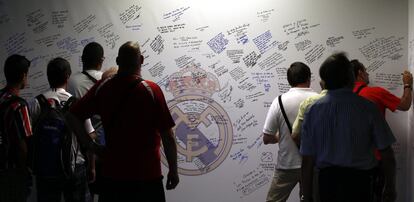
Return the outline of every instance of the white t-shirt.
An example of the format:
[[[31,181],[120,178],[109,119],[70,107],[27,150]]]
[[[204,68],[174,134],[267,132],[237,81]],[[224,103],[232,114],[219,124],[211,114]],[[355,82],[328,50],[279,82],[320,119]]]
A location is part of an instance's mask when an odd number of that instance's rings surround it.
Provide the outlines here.
[[[64,104],[63,102],[67,101],[72,95],[62,88],[58,88],[56,89],[51,89],[42,94],[47,98],[45,99],[53,99],[57,101],[62,105]],[[30,115],[33,123],[35,123],[39,117],[39,116],[41,112],[41,108],[40,104],[36,98],[33,98],[29,103],[29,105]],[[79,149],[80,149],[77,143],[76,137],[73,136],[72,145],[73,152],[74,151],[78,150],[76,153],[78,154],[76,158],[76,164],[80,165],[84,163],[85,161],[84,157],[81,153]],[[91,124],[87,127],[93,128]]]
[[[67,89],[69,93],[80,99],[82,97],[87,93],[90,88],[95,84],[91,79],[81,72],[72,75],[69,80],[68,83]],[[101,78],[103,73],[102,71],[94,70],[90,69],[92,70],[86,70],[87,73],[94,78],[99,81]],[[85,122],[85,127],[88,133],[91,133],[95,131],[91,122],[91,119],[87,119]]]
[[[76,97],[79,98],[83,97],[87,92],[95,83],[89,78],[84,74],[82,72],[78,72],[78,73],[72,75],[69,80],[67,89],[69,93],[70,93]],[[100,80],[102,76],[103,72],[96,70],[86,70],[87,73],[91,76],[97,80]]]
[[[295,169],[301,167],[301,156],[297,147],[293,140],[292,140],[290,132],[287,126],[282,113],[279,104],[277,96],[272,103],[269,109],[265,122],[263,132],[270,135],[275,135],[279,130],[279,148],[276,169]],[[310,96],[317,95],[311,88],[291,88],[289,91],[282,95],[282,101],[285,112],[288,118],[291,125],[293,124],[297,115],[299,106],[301,102]]]

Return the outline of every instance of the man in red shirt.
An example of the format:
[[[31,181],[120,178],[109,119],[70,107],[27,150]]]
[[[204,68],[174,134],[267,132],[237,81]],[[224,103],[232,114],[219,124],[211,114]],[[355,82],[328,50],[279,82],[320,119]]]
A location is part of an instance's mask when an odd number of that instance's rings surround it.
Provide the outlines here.
[[[402,97],[400,98],[392,94],[387,90],[381,87],[375,87],[367,86],[369,83],[369,75],[366,71],[365,66],[357,60],[352,60],[351,63],[353,67],[355,78],[355,83],[353,91],[359,95],[371,101],[376,104],[382,115],[385,117],[386,108],[393,112],[396,110],[407,111],[411,108],[413,78],[411,73],[407,71],[404,71],[402,81],[403,79],[404,91]],[[374,190],[375,194],[374,199],[375,202],[381,202],[383,197],[383,193],[385,182],[383,171],[379,170],[375,177],[374,186]],[[377,160],[379,160],[379,164],[381,164],[381,156],[378,150],[376,150],[375,153]],[[382,168],[379,165],[378,168]]]
[[[404,92],[401,98],[394,95],[385,89],[381,87],[375,87],[367,86],[369,83],[369,75],[366,71],[364,65],[357,60],[351,60],[354,69],[355,79],[354,92],[360,91],[357,93],[363,97],[375,103],[378,107],[381,113],[385,116],[385,109],[387,108],[393,112],[396,110],[408,111],[411,106],[412,96],[412,90],[413,78],[411,73],[407,71],[404,71],[403,76]]]
[[[74,105],[71,111],[74,115],[82,120],[89,118],[96,114],[100,115],[105,132],[106,146],[103,153],[103,167],[102,174],[104,179],[102,193],[98,201],[165,201],[165,196],[162,181],[160,154],[160,145],[162,141],[169,167],[166,186],[167,190],[175,188],[179,181],[177,166],[177,152],[175,139],[172,129],[175,124],[170,113],[161,89],[156,83],[141,79],[141,67],[143,60],[138,43],[128,42],[120,47],[116,61],[119,67],[118,73],[111,78],[99,81],[78,103]]]

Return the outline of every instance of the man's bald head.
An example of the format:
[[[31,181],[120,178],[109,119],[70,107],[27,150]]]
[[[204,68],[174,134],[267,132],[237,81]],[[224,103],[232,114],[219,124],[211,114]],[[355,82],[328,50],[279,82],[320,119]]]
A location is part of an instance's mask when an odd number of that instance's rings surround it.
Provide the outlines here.
[[[139,44],[136,42],[129,41],[125,43],[119,48],[118,55],[116,61],[121,71],[125,71],[130,72],[137,69],[140,69],[141,65],[143,62],[143,57],[142,57]]]

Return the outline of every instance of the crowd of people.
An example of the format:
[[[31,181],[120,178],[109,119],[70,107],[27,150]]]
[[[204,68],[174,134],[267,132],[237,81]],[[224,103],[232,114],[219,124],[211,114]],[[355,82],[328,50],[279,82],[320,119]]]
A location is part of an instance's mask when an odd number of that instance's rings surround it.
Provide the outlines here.
[[[395,201],[397,194],[395,186],[396,166],[392,145],[396,140],[385,119],[385,112],[387,108],[392,112],[396,110],[407,111],[411,108],[413,79],[411,73],[407,71],[402,72],[403,94],[400,98],[392,94],[384,88],[368,86],[369,76],[364,65],[357,60],[350,61],[344,53],[335,53],[327,58],[321,65],[319,71],[322,91],[317,95],[310,87],[311,74],[309,67],[302,63],[292,63],[287,72],[287,79],[292,88],[287,92],[275,98],[268,112],[263,131],[263,144],[279,144],[278,159],[273,178],[267,197],[267,202],[279,202],[286,201],[295,186],[300,183],[300,201],[345,202],[386,202]]]
[[[71,66],[67,60],[59,57],[51,59],[47,66],[47,78],[51,88],[27,102],[18,95],[27,85],[30,62],[25,56],[15,54],[8,57],[4,64],[4,73],[7,84],[0,92],[0,201],[11,202],[26,201],[32,187],[36,188],[38,202],[70,201],[89,202],[98,194],[100,202],[126,201],[140,201],[159,202],[166,201],[164,190],[160,156],[161,142],[169,167],[165,186],[167,190],[175,188],[179,182],[177,166],[177,147],[173,131],[174,123],[161,88],[155,83],[141,78],[141,66],[144,60],[137,42],[127,42],[120,47],[116,61],[118,68],[111,68],[103,72],[104,50],[100,44],[93,41],[84,47],[82,54],[83,70],[72,75]],[[263,128],[263,144],[279,144],[276,168],[266,200],[272,202],[287,201],[295,185],[300,184],[300,201],[345,202],[391,202],[396,200],[395,179],[396,165],[392,145],[396,140],[385,119],[385,109],[407,111],[411,106],[413,77],[407,70],[402,75],[404,93],[399,98],[383,88],[369,86],[369,76],[363,64],[357,60],[350,61],[344,53],[334,53],[321,64],[319,71],[322,91],[318,94],[311,87],[311,69],[302,62],[293,62],[287,70],[287,79],[291,89],[275,98],[269,109]]]
[[[17,54],[9,56],[5,61],[4,72],[7,84],[0,92],[0,201],[9,202],[26,201],[31,191],[33,175],[36,189],[37,202],[54,202],[63,200],[69,202],[92,202],[95,195],[99,195],[99,201],[165,201],[164,187],[162,181],[160,149],[162,144],[169,167],[166,189],[174,189],[179,182],[177,166],[177,151],[175,139],[172,129],[175,125],[168,108],[161,88],[155,83],[141,78],[141,66],[144,60],[138,43],[128,42],[120,46],[116,62],[119,68],[111,68],[105,72],[101,71],[105,51],[100,44],[93,42],[86,45],[82,54],[83,71],[71,76],[71,65],[67,60],[59,57],[51,60],[47,66],[47,78],[51,89],[27,101],[19,97],[19,92],[27,86],[30,61],[25,57]]]

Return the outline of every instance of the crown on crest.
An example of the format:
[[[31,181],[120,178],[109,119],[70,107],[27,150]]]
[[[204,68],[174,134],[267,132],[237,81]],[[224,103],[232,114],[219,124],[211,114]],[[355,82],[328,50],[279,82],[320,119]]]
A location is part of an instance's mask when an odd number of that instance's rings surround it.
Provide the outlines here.
[[[166,90],[172,93],[174,97],[191,94],[208,96],[211,97],[214,93],[219,91],[220,87],[219,82],[216,76],[211,73],[206,71],[194,64],[190,64],[185,67],[180,70],[180,71],[173,74],[169,77],[169,82]]]

